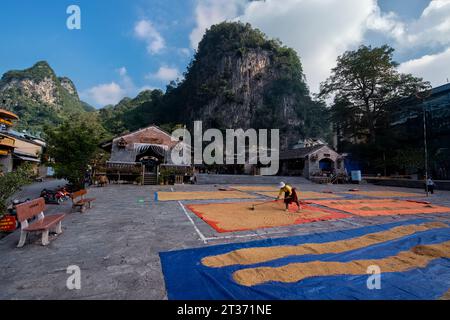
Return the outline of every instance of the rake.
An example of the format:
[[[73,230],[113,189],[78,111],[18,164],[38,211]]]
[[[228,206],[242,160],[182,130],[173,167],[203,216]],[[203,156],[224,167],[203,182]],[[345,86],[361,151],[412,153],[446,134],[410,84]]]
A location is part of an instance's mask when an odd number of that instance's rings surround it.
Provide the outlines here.
[[[249,209],[253,211],[256,210],[256,206],[257,206],[269,203],[275,203],[279,201],[284,201],[284,199],[274,199],[276,200],[271,200],[262,202],[257,204],[252,204],[252,207]]]

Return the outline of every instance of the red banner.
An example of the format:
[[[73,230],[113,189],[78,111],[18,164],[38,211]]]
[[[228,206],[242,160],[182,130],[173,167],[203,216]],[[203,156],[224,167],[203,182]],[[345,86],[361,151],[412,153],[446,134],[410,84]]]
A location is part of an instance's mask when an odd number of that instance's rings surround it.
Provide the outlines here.
[[[16,218],[13,216],[8,216],[10,215],[6,216],[5,216],[1,219],[0,220],[0,232],[11,232],[15,230],[16,228]]]

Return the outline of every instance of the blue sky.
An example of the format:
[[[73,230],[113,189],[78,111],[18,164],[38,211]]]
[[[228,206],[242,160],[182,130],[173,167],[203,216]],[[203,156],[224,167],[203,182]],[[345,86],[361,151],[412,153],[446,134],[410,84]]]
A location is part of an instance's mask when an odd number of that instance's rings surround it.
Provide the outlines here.
[[[422,76],[432,81],[434,85],[444,84],[450,73],[450,39],[450,0],[271,0],[251,2],[244,0],[71,0],[3,0],[1,4],[0,25],[2,44],[0,51],[0,74],[12,69],[25,69],[40,60],[47,60],[59,76],[67,76],[74,81],[82,98],[97,107],[116,102],[124,96],[133,96],[145,88],[164,88],[169,81],[181,76],[192,57],[197,44],[207,27],[223,20],[239,20],[251,23],[272,37],[277,37],[297,51],[302,60],[311,91],[317,91],[318,84],[326,78],[338,55],[363,43],[376,45],[388,43],[397,49],[396,60],[402,64],[400,70]],[[81,30],[68,30],[66,26],[67,7],[74,4],[81,8]]]

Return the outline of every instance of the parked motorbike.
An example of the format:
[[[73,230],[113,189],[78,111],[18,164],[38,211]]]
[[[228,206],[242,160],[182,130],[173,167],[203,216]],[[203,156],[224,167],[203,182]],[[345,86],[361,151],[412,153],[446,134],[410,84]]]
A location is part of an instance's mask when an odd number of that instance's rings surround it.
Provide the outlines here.
[[[62,204],[65,200],[66,195],[61,191],[57,190],[53,190],[43,189],[40,194],[40,197],[43,197],[45,201],[46,204],[58,204],[58,205]]]
[[[30,201],[32,200],[28,198],[26,199],[21,201],[17,199],[13,200],[10,205],[9,205],[7,210],[10,215],[17,215],[16,210],[16,206],[23,203]]]
[[[70,196],[71,192],[69,191],[67,186],[63,186],[65,187],[58,187],[58,189],[56,191],[61,193],[63,196],[64,201],[69,200],[70,198]]]
[[[0,224],[1,226],[0,231],[3,232],[9,233],[14,231],[18,228],[20,227],[20,223],[17,218],[17,215],[16,206],[23,203],[30,201],[30,199],[28,199],[21,201],[17,200],[13,200],[7,208],[8,213],[0,218]]]

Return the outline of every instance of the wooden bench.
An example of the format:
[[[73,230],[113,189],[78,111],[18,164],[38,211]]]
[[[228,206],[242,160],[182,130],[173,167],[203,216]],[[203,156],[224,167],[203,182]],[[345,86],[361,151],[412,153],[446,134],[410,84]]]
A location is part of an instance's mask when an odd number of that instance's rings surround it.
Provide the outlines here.
[[[61,222],[66,214],[57,214],[49,216],[44,216],[45,202],[44,198],[39,198],[16,206],[17,218],[21,224],[21,230],[20,239],[17,247],[23,247],[26,241],[27,235],[32,232],[42,232],[42,245],[44,246],[49,244],[49,232],[52,228],[56,234],[62,234]],[[28,220],[34,218],[38,218],[30,222]]]
[[[74,208],[79,207],[81,212],[84,212],[86,208],[86,203],[90,209],[91,207],[91,202],[95,201],[97,199],[93,198],[84,198],[84,197],[87,193],[88,192],[84,189],[81,190],[76,192],[71,193],[72,204],[72,208]]]

